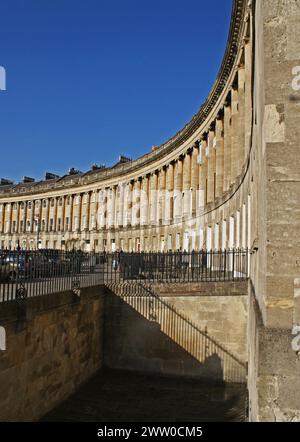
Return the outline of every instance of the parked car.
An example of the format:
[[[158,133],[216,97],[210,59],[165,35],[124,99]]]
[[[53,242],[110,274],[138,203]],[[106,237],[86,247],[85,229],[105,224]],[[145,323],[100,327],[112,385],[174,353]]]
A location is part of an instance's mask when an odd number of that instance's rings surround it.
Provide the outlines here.
[[[0,258],[0,281],[1,283],[6,282],[11,282],[15,280],[17,276],[18,272],[18,265],[20,266],[14,255],[1,255]]]

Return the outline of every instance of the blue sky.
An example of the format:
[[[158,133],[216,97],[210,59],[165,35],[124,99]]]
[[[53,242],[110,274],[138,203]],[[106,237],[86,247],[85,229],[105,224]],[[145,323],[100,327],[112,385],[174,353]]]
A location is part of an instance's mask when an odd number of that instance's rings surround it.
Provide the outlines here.
[[[163,143],[183,127],[197,111],[207,96],[219,70],[227,40],[231,11],[231,0],[84,0],[2,0],[0,20],[0,65],[5,67],[7,75],[7,91],[0,91],[0,176],[19,181],[25,175],[41,179],[46,171],[63,174],[72,166],[86,171],[94,162],[109,165],[116,163],[119,153],[135,158],[150,150],[151,146]]]

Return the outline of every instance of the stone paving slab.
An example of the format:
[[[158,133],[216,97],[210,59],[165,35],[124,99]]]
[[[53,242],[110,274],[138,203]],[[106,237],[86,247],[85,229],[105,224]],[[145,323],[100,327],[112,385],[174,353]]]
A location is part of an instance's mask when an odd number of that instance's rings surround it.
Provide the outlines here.
[[[176,378],[148,375],[131,372],[108,370],[103,369],[99,372],[66,401],[44,417],[41,421],[96,422],[193,422],[224,421],[228,422],[233,421],[238,422],[246,420],[246,386],[239,384],[224,385],[208,383],[203,380]]]

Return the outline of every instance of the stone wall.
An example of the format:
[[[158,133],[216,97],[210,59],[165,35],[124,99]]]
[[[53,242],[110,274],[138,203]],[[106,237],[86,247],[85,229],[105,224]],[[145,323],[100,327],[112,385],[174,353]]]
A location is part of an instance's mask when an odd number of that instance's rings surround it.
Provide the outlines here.
[[[279,421],[300,420],[300,404],[299,400],[300,384],[300,368],[296,353],[292,351],[291,345],[293,328],[300,325],[298,286],[300,275],[300,218],[299,214],[300,202],[299,132],[300,124],[300,53],[299,34],[300,12],[299,2],[292,0],[256,0],[255,17],[255,26],[256,32],[254,70],[254,108],[255,126],[253,131],[251,192],[253,212],[252,237],[256,247],[251,259],[251,279],[253,286],[251,297],[256,299],[258,307],[249,309],[249,390],[251,410],[250,417],[252,421],[281,420]]]
[[[300,389],[299,385],[300,365],[300,360],[292,349],[291,344],[292,336],[289,330],[277,328],[278,329],[272,329],[264,327],[261,315],[257,303],[252,293],[249,305],[249,358],[252,362],[249,366],[248,382],[249,396],[249,415],[250,421],[270,422],[281,421],[300,422]]]
[[[80,300],[70,292],[61,293],[33,298],[27,300],[27,318],[16,322],[17,306],[15,302],[2,304],[1,308],[0,325],[5,327],[6,333],[6,351],[0,351],[0,421],[28,421],[37,420],[67,397],[100,368],[102,364],[102,354],[104,289],[98,286],[81,290]]]
[[[159,285],[155,287],[156,297],[153,288],[148,289],[142,288],[137,283],[135,291],[132,285],[116,285],[112,287],[106,299],[107,304],[106,308],[104,364],[112,368],[143,371],[169,375],[197,377],[229,382],[245,382],[247,346],[247,283],[232,283],[228,283]]]

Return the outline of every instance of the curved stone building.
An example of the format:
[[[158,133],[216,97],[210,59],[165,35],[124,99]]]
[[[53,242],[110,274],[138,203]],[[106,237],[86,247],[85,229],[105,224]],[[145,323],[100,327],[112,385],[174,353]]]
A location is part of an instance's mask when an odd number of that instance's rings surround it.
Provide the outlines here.
[[[113,168],[96,168],[86,173],[73,172],[63,177],[48,175],[46,181],[11,184],[3,180],[0,189],[0,246],[9,248],[18,245],[29,248],[39,247],[109,251],[120,248],[126,251],[151,251],[245,248],[251,249],[248,324],[250,420],[300,420],[300,194],[300,157],[299,150],[300,128],[300,7],[298,0],[233,0],[232,18],[227,47],[217,79],[207,99],[193,119],[169,141],[133,162],[123,158]]]
[[[121,157],[121,161],[112,168],[96,168],[86,173],[72,172],[68,175],[59,178],[49,174],[47,180],[0,186],[0,238],[2,247],[13,248],[19,244],[22,248],[80,248],[85,250],[108,251],[120,248],[126,251],[163,251],[179,249],[186,250],[209,248],[247,247],[251,245],[249,224],[250,208],[249,167],[252,119],[252,16],[250,6],[243,0],[234,1],[230,32],[226,51],[218,77],[208,98],[199,111],[188,124],[169,141],[133,162]]]

